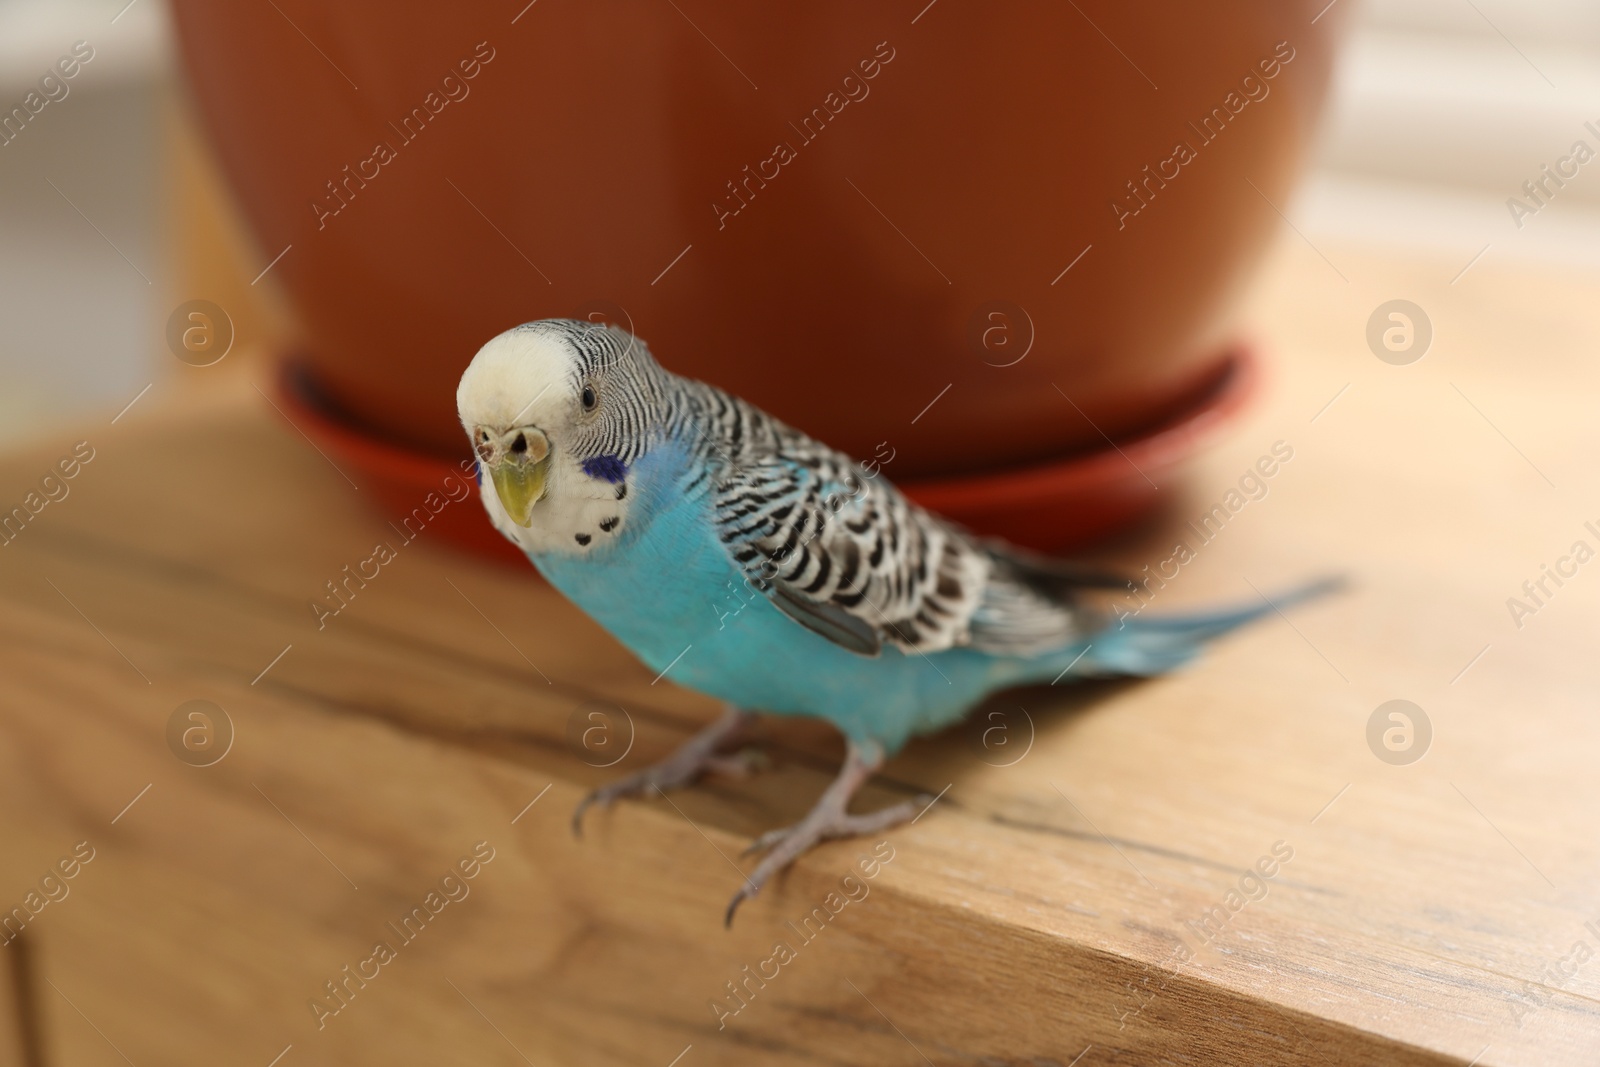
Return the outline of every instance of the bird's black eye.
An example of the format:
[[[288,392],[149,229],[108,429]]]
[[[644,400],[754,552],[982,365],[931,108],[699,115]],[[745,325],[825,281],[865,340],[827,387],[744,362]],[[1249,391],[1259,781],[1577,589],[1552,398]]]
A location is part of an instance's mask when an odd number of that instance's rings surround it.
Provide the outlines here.
[[[581,402],[585,410],[593,410],[597,403],[597,396],[593,387],[589,385],[584,386],[581,396]]]

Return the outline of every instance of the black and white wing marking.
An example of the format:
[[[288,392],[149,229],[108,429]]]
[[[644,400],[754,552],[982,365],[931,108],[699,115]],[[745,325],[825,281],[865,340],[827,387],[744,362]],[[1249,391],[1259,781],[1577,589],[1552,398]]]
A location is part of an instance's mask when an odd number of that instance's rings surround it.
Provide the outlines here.
[[[1043,587],[1024,562],[1000,553],[910,502],[881,477],[868,477],[847,457],[785,426],[768,422],[776,432],[758,449],[746,448],[720,480],[713,497],[719,537],[750,584],[798,622],[861,655],[878,655],[884,642],[925,653],[965,645],[1002,655],[1022,655],[1062,646],[1083,632],[1087,621],[1068,591]]]
[[[801,623],[859,654],[876,655],[883,642],[929,651],[966,643],[970,618],[980,602],[989,566],[986,558],[965,537],[909,503],[882,479],[866,477],[848,458],[802,436],[785,434],[773,454],[746,458],[716,493],[716,518],[720,537],[752,586]]]

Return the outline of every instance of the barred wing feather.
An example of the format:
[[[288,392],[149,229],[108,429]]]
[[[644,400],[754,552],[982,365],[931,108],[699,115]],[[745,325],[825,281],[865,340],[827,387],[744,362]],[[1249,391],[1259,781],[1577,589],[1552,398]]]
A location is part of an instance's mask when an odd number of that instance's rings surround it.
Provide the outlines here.
[[[750,584],[798,622],[854,652],[876,656],[884,643],[924,653],[966,645],[999,655],[1028,655],[1065,646],[1084,632],[1089,621],[1057,576],[1033,571],[1025,558],[996,549],[911,503],[882,477],[869,476],[847,457],[723,393],[714,421],[737,420],[739,435],[717,434],[724,448],[711,450],[708,460],[720,456],[713,494],[717,533]]]

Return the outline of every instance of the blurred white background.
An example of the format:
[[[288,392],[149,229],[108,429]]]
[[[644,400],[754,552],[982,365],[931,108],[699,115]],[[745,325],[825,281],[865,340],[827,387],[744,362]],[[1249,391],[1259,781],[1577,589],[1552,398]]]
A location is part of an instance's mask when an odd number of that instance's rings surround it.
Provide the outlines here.
[[[159,301],[168,296],[169,250],[163,243],[163,98],[171,89],[171,56],[164,9],[154,0],[141,0],[117,17],[127,0],[0,0],[0,107],[6,115],[79,39],[88,41],[95,55],[68,84],[68,96],[49,104],[0,150],[0,397],[0,442],[26,437],[42,427],[84,411],[118,409],[150,381],[158,368]]]
[[[1466,265],[1476,255],[1567,263],[1580,270],[1600,267],[1600,159],[1581,170],[1539,214],[1516,226],[1505,202],[1581,138],[1600,148],[1586,121],[1600,125],[1600,4],[1585,0],[1334,0],[1354,11],[1328,11],[1355,19],[1312,170],[1288,211],[1292,222],[1318,244],[1357,241]],[[0,156],[0,444],[87,411],[114,411],[173,367],[160,342],[165,307],[187,296],[174,293],[170,187],[163,176],[176,83],[166,10],[154,0],[0,0],[0,100],[8,110],[75,41],[86,38],[96,50],[64,101],[50,104]]]
[[[1290,217],[1309,234],[1461,256],[1462,265],[1489,244],[1488,257],[1530,258],[1593,267],[1600,264],[1600,159],[1581,169],[1535,217],[1525,217],[1519,230],[1505,202],[1583,139],[1600,151],[1600,135],[1584,130],[1585,121],[1600,129],[1600,4],[1585,0],[1336,0],[1337,4],[1356,4],[1354,30],[1341,57],[1333,100],[1309,181],[1302,188]]]

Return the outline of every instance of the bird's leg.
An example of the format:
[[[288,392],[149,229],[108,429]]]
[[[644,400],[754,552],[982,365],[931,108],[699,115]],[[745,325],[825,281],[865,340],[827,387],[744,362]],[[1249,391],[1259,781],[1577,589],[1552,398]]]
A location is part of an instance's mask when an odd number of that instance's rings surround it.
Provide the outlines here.
[[[718,719],[693,736],[665,760],[595,789],[582,800],[574,812],[572,822],[574,834],[581,837],[582,817],[591,805],[597,804],[603,809],[618,797],[645,793],[653,788],[663,790],[680,787],[691,782],[708,770],[729,774],[743,774],[752,768],[752,760],[739,756],[719,755],[716,751],[755,720],[755,714],[728,704]]]
[[[885,757],[881,745],[874,741],[856,742],[851,739],[841,771],[807,816],[796,825],[762,834],[745,853],[770,849],[731,900],[725,916],[725,925],[730,925],[735,911],[744,900],[754,896],[775,875],[822,841],[879,832],[915,818],[934,798],[925,796],[870,813],[851,815],[845,811],[853,795],[882,765]]]

